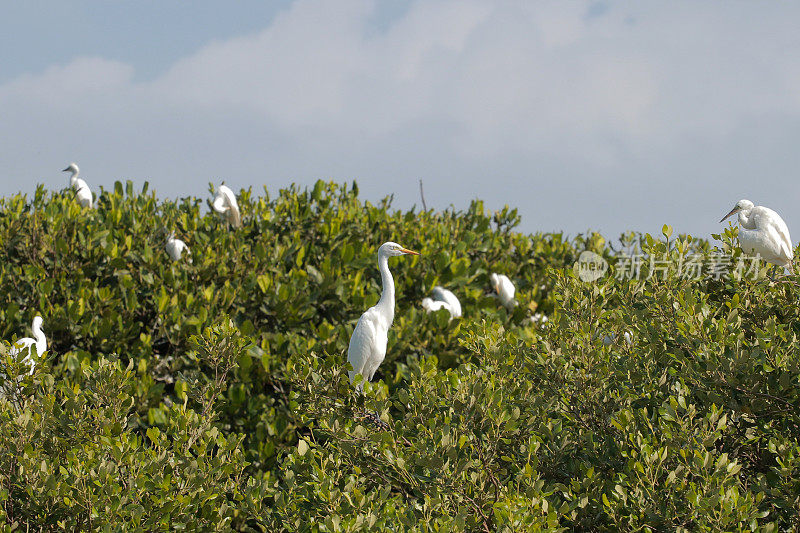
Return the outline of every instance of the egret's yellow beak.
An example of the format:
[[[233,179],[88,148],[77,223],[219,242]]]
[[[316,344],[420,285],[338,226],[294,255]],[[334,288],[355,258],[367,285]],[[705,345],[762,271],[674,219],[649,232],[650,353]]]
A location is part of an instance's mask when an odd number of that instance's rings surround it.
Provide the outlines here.
[[[419,252],[418,252],[403,248],[402,247],[400,251],[404,254],[415,255],[420,255]]]
[[[720,224],[722,222],[729,217],[736,213],[740,210],[738,207],[734,207],[731,211],[720,220]]]

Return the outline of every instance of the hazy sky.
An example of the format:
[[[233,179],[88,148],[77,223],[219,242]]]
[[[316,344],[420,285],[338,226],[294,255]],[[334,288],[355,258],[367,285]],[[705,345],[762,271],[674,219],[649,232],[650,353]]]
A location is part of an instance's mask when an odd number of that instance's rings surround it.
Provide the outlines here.
[[[277,189],[293,182],[312,184],[316,179],[357,180],[365,197],[373,200],[394,192],[398,208],[419,203],[418,179],[424,180],[428,206],[462,208],[479,196],[493,209],[508,204],[521,209],[524,230],[563,230],[573,234],[591,228],[615,238],[622,230],[658,231],[664,222],[702,237],[723,227],[716,222],[742,197],[775,208],[800,237],[800,148],[800,3],[727,1],[613,2],[296,0],[277,2],[127,2],[5,1],[0,6],[4,29],[0,34],[0,182],[4,194],[32,190],[37,182],[59,189],[68,183],[61,169],[76,160],[89,184],[109,187],[117,179],[149,180],[161,196],[206,195],[207,182],[225,179],[230,186]]]

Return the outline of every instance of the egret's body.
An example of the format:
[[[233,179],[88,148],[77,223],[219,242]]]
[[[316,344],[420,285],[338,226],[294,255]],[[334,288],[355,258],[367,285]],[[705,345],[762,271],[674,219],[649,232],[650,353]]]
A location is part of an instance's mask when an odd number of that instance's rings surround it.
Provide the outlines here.
[[[81,206],[86,208],[87,207],[91,209],[93,206],[93,196],[91,190],[84,183],[75,193],[77,199]]]
[[[604,335],[602,341],[604,345],[609,346],[616,342],[616,334],[613,333],[609,335]],[[633,343],[633,337],[631,331],[624,331],[623,336],[624,342],[630,345]]]
[[[503,306],[510,311],[518,304],[514,298],[515,292],[515,288],[512,282],[506,275],[494,273],[490,277],[490,282],[495,292],[492,296],[498,299]]]
[[[436,286],[432,291],[432,298],[424,298],[421,303],[423,307],[428,313],[442,309],[446,309],[453,318],[457,318],[462,316],[462,311],[460,303],[454,293],[440,286]]]
[[[437,301],[444,301],[450,306],[451,315],[455,318],[462,317],[462,310],[460,302],[453,292],[440,286],[433,287],[432,293],[433,299]]]
[[[410,254],[415,256],[419,254],[392,242],[382,244],[378,251],[378,265],[381,276],[383,289],[378,303],[363,313],[357,323],[350,340],[347,360],[354,369],[348,372],[352,383],[356,375],[361,374],[366,381],[371,381],[375,372],[384,359],[387,351],[388,331],[393,321],[395,302],[395,286],[388,264],[388,257]]]
[[[549,319],[547,315],[543,313],[536,313],[526,318],[527,322],[533,325],[543,326]]]
[[[739,230],[738,235],[741,248],[746,253],[752,255],[757,254],[767,262],[792,271],[793,247],[788,228],[783,219],[772,209],[761,206],[755,206],[750,200],[740,200],[734,207],[720,222],[733,215],[738,213]]]
[[[165,249],[172,261],[179,261],[184,251],[188,254],[192,254],[188,246],[183,240],[176,238],[174,232],[171,232],[167,239],[165,246]]]
[[[241,227],[241,217],[236,197],[232,190],[222,183],[219,187],[212,203],[213,209],[223,217],[229,224],[235,228]]]
[[[428,313],[437,311],[443,309],[450,311],[450,308],[446,301],[434,300],[430,297],[422,298],[421,305]]]
[[[40,357],[47,351],[47,340],[41,328],[43,321],[40,316],[36,316],[33,320],[32,327],[34,338],[26,337],[17,340],[9,353],[12,355],[22,354],[26,354],[23,360],[30,366],[30,374],[33,374],[35,366],[35,361],[31,358],[32,348],[35,348],[36,354]]]
[[[89,188],[88,187],[87,183],[82,179],[78,177],[80,172],[79,168],[76,163],[72,162],[68,167],[63,170],[63,172],[70,172],[70,186],[76,191],[83,187]]]

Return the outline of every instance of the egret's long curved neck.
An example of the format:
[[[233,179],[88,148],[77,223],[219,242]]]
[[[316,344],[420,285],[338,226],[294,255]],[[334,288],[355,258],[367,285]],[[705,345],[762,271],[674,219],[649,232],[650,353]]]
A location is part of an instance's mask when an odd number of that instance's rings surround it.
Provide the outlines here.
[[[226,200],[223,195],[218,195],[215,199],[212,204],[213,209],[218,213],[224,213],[227,211],[228,207]]]
[[[754,225],[750,215],[751,215],[751,209],[746,209],[748,210],[743,210],[739,211],[738,216],[739,225],[748,229],[753,229]]]
[[[388,257],[380,253],[378,260],[378,264],[381,275],[383,290],[379,301],[376,305],[383,315],[389,318],[389,323],[393,322],[395,302],[395,288],[393,278],[388,265]]]
[[[38,324],[32,328],[34,337],[36,339],[37,351],[40,355],[46,350],[47,343],[45,334],[43,332],[40,326]]]

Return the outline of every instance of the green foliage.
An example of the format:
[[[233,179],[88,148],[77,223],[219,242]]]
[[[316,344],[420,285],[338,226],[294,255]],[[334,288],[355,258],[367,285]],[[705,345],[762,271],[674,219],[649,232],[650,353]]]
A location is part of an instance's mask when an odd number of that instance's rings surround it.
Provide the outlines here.
[[[195,197],[165,202],[129,183],[102,192],[96,210],[81,210],[70,193],[37,191],[32,200],[19,195],[0,200],[0,288],[8,297],[0,313],[0,331],[6,340],[21,335],[36,312],[42,314],[50,346],[31,377],[19,360],[4,354],[5,400],[0,400],[0,513],[8,529],[323,531],[783,530],[797,527],[800,510],[800,371],[797,345],[800,317],[795,277],[771,283],[764,275],[687,279],[644,263],[639,279],[617,279],[616,249],[600,235],[520,234],[516,209],[487,213],[479,200],[464,211],[393,211],[388,199],[376,205],[359,200],[356,188],[319,181],[310,191],[292,187],[271,195],[238,194],[245,226],[232,232]],[[348,382],[345,354],[354,322],[381,294],[375,249],[390,239],[423,253],[391,261],[399,299],[386,360],[360,396]],[[688,254],[729,253],[738,258],[735,227],[723,230],[717,248],[663,226],[662,236],[624,234],[618,246],[677,263]],[[465,318],[451,321],[445,311],[425,315],[418,302],[438,284],[452,289],[461,300]],[[600,254],[612,265],[608,274],[593,284],[578,280],[572,266],[584,249]],[[518,305],[510,314],[487,296],[491,272],[505,273],[516,283]],[[163,247],[171,229],[191,247],[193,262],[170,262]],[[550,320],[532,325],[525,317],[544,312]]]
[[[208,328],[203,336],[195,339],[202,351],[215,347],[209,362],[216,380],[197,385],[181,404],[171,403],[164,411],[163,424],[143,428],[135,418],[136,378],[132,360],[124,369],[119,362],[101,358],[91,363],[85,360],[68,378],[56,380],[52,374],[42,371],[17,395],[15,408],[2,410],[0,429],[0,517],[12,525],[68,530],[177,529],[225,530],[242,521],[241,511],[250,509],[257,514],[263,491],[253,478],[246,478],[241,435],[223,434],[214,424],[215,407],[229,372],[235,366],[235,330],[229,327]],[[196,398],[196,410],[189,406],[189,396]]]

